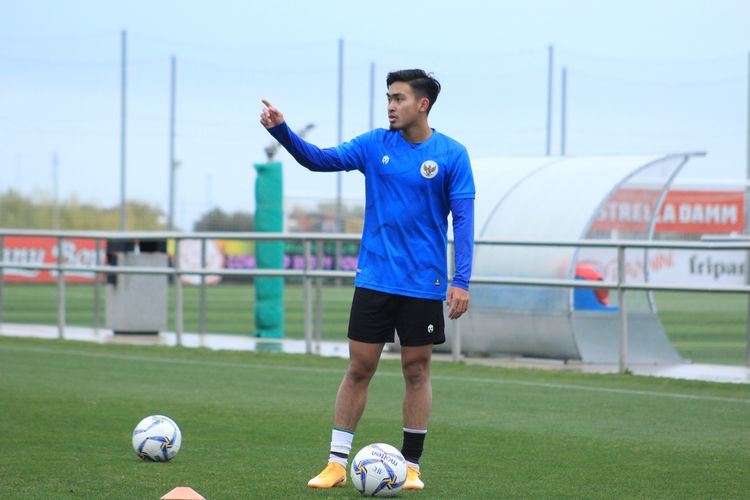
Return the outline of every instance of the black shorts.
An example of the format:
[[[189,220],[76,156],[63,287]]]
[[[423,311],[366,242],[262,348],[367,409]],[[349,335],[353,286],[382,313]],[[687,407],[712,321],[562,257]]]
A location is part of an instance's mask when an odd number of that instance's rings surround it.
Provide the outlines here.
[[[445,343],[443,307],[442,301],[391,294],[357,287],[354,294],[350,315],[348,334],[349,339],[369,343],[379,343],[394,342],[394,331],[398,333],[401,346],[420,346]]]

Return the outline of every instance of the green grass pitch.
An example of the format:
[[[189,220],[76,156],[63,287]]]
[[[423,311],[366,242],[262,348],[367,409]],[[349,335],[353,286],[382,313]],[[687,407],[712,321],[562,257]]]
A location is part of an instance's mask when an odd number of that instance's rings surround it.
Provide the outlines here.
[[[118,345],[0,337],[0,498],[67,498],[156,499],[176,486],[190,486],[209,499],[240,498],[358,498],[353,486],[329,491],[309,490],[304,484],[323,466],[327,456],[334,397],[346,360],[297,355]],[[638,377],[504,369],[449,363],[433,364],[434,408],[422,463],[426,490],[402,493],[401,498],[444,499],[541,498],[746,498],[750,489],[750,427],[750,390],[748,386]],[[355,438],[354,449],[379,440],[400,446],[402,382],[398,361],[383,360],[370,389],[368,406]],[[182,451],[169,463],[139,462],[131,446],[131,431],[141,418],[158,412],[176,419],[184,436]]]

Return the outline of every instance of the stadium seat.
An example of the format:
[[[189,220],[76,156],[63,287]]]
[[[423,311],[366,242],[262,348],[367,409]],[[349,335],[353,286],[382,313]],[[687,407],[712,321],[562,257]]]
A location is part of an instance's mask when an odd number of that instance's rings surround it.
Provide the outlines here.
[[[610,306],[608,302],[608,289],[576,288],[574,291],[574,310],[581,310],[619,311],[619,306]],[[603,280],[603,276],[591,267],[584,265],[580,265],[576,267],[576,274],[575,279],[580,280]]]

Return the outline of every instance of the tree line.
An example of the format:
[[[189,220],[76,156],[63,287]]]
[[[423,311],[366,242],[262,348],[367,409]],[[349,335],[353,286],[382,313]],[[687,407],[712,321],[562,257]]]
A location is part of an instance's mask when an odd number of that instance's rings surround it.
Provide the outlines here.
[[[50,196],[44,193],[28,195],[10,189],[0,194],[0,227],[18,229],[72,230],[85,231],[91,230],[114,231],[119,230],[120,205],[108,207],[82,202],[74,196],[57,202]],[[188,230],[206,232],[239,231],[248,232],[255,229],[254,213],[241,211],[226,212],[217,207],[205,212],[194,224],[192,228],[176,228],[180,230]],[[294,207],[289,214],[289,231],[331,231],[335,216],[335,202],[320,202],[316,208]],[[167,218],[163,210],[155,205],[138,201],[127,201],[126,206],[126,230],[139,231],[167,231]],[[345,232],[361,232],[364,207],[343,205],[342,212]]]
[[[104,207],[79,201],[75,196],[58,202],[45,195],[28,196],[11,189],[0,194],[0,227],[7,228],[30,229],[91,230],[119,230],[120,206]],[[143,202],[131,201],[126,204],[127,230],[164,230],[166,225],[163,212],[160,208]]]

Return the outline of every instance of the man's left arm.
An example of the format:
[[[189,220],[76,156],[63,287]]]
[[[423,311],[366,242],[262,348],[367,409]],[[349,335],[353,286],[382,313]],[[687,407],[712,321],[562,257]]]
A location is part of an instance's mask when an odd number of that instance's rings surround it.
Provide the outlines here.
[[[474,198],[462,198],[451,200],[450,205],[453,223],[455,270],[451,286],[448,291],[447,301],[450,319],[457,319],[468,309],[469,301],[469,283],[471,275],[474,239]]]

